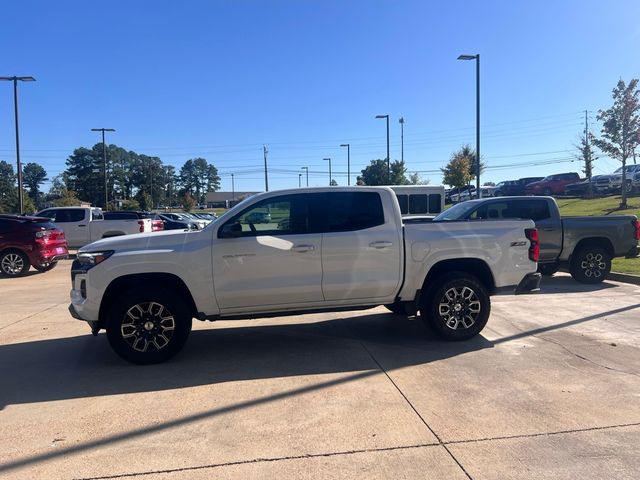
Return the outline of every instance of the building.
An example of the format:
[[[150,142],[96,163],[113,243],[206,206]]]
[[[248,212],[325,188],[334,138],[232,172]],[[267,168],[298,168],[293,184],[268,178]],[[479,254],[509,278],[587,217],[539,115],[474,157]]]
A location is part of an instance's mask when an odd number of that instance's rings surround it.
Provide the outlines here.
[[[205,199],[207,208],[229,208],[248,197],[261,192],[228,192],[218,191],[216,192],[207,192]]]

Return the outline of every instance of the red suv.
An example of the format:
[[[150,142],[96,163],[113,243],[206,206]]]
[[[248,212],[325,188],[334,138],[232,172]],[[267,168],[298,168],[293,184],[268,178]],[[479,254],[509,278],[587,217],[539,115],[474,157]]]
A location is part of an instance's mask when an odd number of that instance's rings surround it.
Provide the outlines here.
[[[48,218],[8,215],[0,215],[0,274],[12,277],[20,276],[26,273],[31,265],[37,270],[43,272],[50,270],[56,265],[57,261],[68,256],[67,242],[63,231],[57,227]]]
[[[528,184],[525,189],[525,195],[543,195],[547,196],[556,195],[563,195],[565,186],[569,184],[578,182],[581,180],[578,173],[573,172],[571,173],[566,173],[550,175],[539,181]]]

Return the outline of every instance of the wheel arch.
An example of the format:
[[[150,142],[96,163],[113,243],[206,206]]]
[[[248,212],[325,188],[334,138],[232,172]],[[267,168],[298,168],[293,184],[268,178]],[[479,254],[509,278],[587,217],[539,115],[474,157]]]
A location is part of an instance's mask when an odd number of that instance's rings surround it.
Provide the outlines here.
[[[577,243],[572,252],[569,262],[573,259],[575,253],[582,249],[582,248],[595,245],[605,249],[613,259],[615,255],[613,244],[609,238],[603,237],[590,237],[582,239]]]
[[[177,293],[180,298],[184,299],[186,304],[192,315],[195,317],[197,313],[196,305],[192,295],[184,281],[175,274],[167,273],[143,273],[137,274],[124,275],[113,280],[106,289],[101,301],[99,313],[99,327],[104,328],[109,306],[112,305],[112,301],[116,297],[124,290],[142,285],[146,288],[157,288],[161,287],[170,291]]]
[[[496,288],[494,278],[490,268],[485,261],[477,258],[460,258],[458,259],[450,259],[442,260],[433,265],[426,275],[422,287],[422,295],[424,295],[433,283],[433,280],[445,273],[453,271],[459,271],[468,273],[474,276],[483,284],[490,294],[494,293]]]

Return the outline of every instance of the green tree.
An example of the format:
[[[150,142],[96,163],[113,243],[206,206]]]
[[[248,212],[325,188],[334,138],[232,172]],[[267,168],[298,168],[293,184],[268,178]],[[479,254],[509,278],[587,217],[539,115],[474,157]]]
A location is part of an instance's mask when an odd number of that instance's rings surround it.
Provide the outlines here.
[[[204,203],[207,191],[217,191],[220,187],[220,178],[217,170],[215,166],[208,163],[206,159],[200,157],[187,160],[180,171],[180,181],[183,193],[188,193],[195,198],[198,203]]]
[[[145,189],[140,189],[135,196],[134,199],[139,205],[139,208],[144,211],[152,210],[153,206],[153,201],[151,195],[144,190]]]
[[[29,195],[34,202],[36,207],[40,207],[39,196],[39,186],[48,180],[46,171],[42,166],[36,163],[30,162],[23,167],[23,178],[24,186],[29,189]]]
[[[588,179],[591,180],[593,172],[593,163],[597,158],[587,135],[586,132],[579,138],[579,144],[575,145],[578,151],[576,159],[584,163],[583,172]],[[593,185],[589,181],[589,189],[588,196],[593,197]]]
[[[451,157],[447,165],[443,168],[441,170],[443,174],[443,182],[446,184],[459,189],[469,184],[473,178],[471,171],[471,165],[472,159],[465,155],[459,155],[459,151],[451,155]]]
[[[622,165],[622,173],[621,202],[619,206],[622,210],[627,208],[627,191],[625,167],[627,159],[633,156],[635,149],[640,143],[640,92],[638,88],[638,79],[632,79],[627,86],[621,78],[612,92],[613,106],[607,110],[599,110],[597,118],[602,123],[601,138],[592,137],[593,143],[605,154],[620,161]]]
[[[196,200],[192,197],[190,193],[186,192],[182,197],[183,208],[186,212],[190,212],[196,204]]]
[[[391,177],[389,182],[388,179],[387,160],[376,159],[378,160],[372,160],[368,166],[360,172],[362,173],[357,179],[357,184],[373,186],[384,185],[405,185],[409,183],[409,181],[406,176],[407,170],[404,161],[395,160],[390,163]]]
[[[427,185],[431,182],[430,181],[429,179],[422,179],[420,174],[418,172],[414,172],[414,173],[409,175],[408,180],[408,184],[413,185]]]
[[[14,212],[10,206],[13,206],[17,197],[16,176],[13,169],[13,166],[9,163],[5,161],[0,161],[0,212],[5,213],[10,213]]]
[[[65,187],[60,192],[59,197],[52,201],[53,205],[57,207],[75,206],[79,206],[81,204],[81,200],[79,199],[74,191],[70,190]]]
[[[140,205],[138,201],[134,199],[127,199],[122,202],[122,210],[133,210],[137,211],[141,209]]]

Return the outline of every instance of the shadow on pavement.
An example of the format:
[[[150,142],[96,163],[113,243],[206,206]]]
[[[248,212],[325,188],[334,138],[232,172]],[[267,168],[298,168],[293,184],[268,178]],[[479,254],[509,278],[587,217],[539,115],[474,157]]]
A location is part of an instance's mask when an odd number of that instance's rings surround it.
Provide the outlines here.
[[[378,371],[378,366],[360,342],[373,342],[403,352],[385,365],[391,369],[430,362],[489,347],[493,344],[480,336],[465,342],[446,342],[438,339],[418,320],[411,320],[391,314],[369,314],[310,323],[195,330],[180,355],[168,363],[149,366],[135,366],[122,361],[111,351],[104,334],[46,340],[0,346],[0,377],[2,381],[0,392],[0,410],[7,405],[139,392],[157,391],[233,381],[328,373]]]
[[[543,276],[541,283],[541,287],[540,294],[576,293],[594,292],[614,288],[618,288],[618,285],[605,281],[592,285],[580,283],[575,280],[570,276],[566,275],[558,275],[551,277],[547,277]]]

